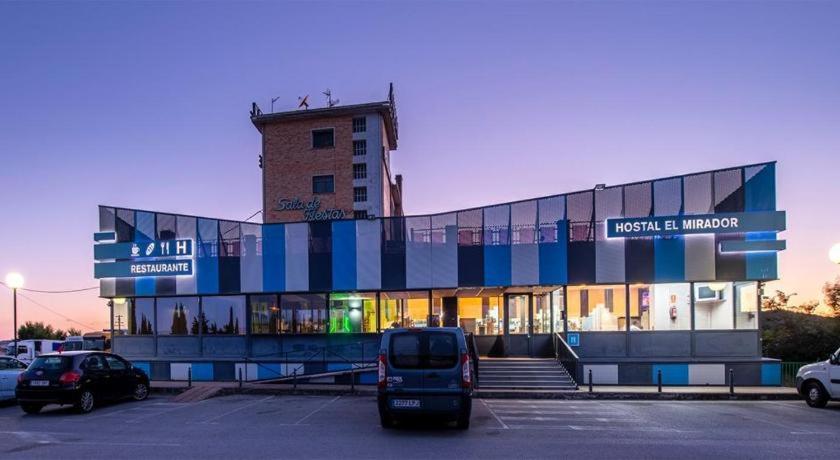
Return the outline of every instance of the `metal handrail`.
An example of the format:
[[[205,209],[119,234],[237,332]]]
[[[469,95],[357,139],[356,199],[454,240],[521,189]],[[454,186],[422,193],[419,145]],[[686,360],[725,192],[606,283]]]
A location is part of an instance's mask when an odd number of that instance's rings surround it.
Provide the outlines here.
[[[556,332],[553,337],[553,342],[556,361],[562,365],[575,383],[577,385],[580,380],[578,377],[579,357],[576,353],[565,340],[561,333]]]

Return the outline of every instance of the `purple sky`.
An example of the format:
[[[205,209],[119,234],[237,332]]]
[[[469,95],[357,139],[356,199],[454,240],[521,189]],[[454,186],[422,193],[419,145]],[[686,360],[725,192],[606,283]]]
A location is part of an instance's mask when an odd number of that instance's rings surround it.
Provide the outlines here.
[[[840,5],[814,2],[665,3],[369,2],[356,3],[238,3],[234,6],[206,2],[5,3],[0,7],[0,276],[13,269],[23,272],[31,289],[56,289],[92,286],[92,239],[100,203],[243,220],[260,208],[259,136],[247,117],[252,100],[268,112],[270,97],[280,96],[275,109],[293,109],[298,96],[309,94],[319,107],[326,87],[345,104],[385,99],[388,81],[396,84],[401,146],[393,156],[394,170],[405,175],[407,213],[434,212],[688,172],[777,159],[779,207],[788,211],[788,249],[781,257],[781,287],[799,293],[799,301],[818,298],[820,285],[840,273],[826,258],[829,246],[840,240],[840,171]],[[26,294],[40,303],[82,323],[85,330],[107,326],[106,307],[94,293],[67,295]],[[20,320],[41,319],[62,327],[74,325],[24,298],[20,300]],[[10,294],[0,287],[0,337],[10,336]]]

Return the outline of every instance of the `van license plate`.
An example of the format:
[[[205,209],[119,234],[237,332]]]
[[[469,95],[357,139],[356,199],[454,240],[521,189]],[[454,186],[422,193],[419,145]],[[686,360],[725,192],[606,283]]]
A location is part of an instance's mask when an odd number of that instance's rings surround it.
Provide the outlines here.
[[[50,382],[47,380],[34,380],[29,384],[32,386],[44,387],[49,386]]]
[[[392,402],[392,408],[420,408],[420,399],[393,399]]]

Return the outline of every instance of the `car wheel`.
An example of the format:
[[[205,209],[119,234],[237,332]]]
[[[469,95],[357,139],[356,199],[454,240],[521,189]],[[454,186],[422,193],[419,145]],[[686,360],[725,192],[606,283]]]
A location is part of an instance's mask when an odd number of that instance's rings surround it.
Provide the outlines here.
[[[828,401],[828,396],[822,386],[817,382],[808,382],[805,387],[805,396],[807,404],[811,407],[818,408],[822,408],[826,406]]]
[[[83,390],[79,397],[79,400],[76,405],[76,409],[81,413],[84,414],[88,413],[92,411],[94,407],[94,396],[92,392],[88,390]]]
[[[386,412],[381,410],[380,415],[380,421],[382,428],[389,429],[394,427],[394,421],[392,416]]]
[[[138,382],[135,386],[132,396],[135,401],[143,401],[148,397],[149,393],[149,389],[146,383],[142,382]]]
[[[471,411],[467,409],[463,409],[459,414],[456,424],[457,428],[463,430],[469,429],[471,415]]]
[[[35,414],[39,413],[43,406],[42,404],[29,404],[24,403],[20,404],[20,406],[23,411],[28,414]]]

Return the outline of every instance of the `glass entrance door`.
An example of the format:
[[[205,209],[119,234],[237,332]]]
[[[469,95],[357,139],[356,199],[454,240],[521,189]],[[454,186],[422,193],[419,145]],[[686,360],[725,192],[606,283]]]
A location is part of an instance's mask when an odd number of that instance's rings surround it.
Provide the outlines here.
[[[533,321],[531,313],[532,299],[532,294],[505,294],[505,306],[504,317],[505,321],[504,334],[507,355],[517,356],[530,356],[532,351],[531,337],[533,334]]]

